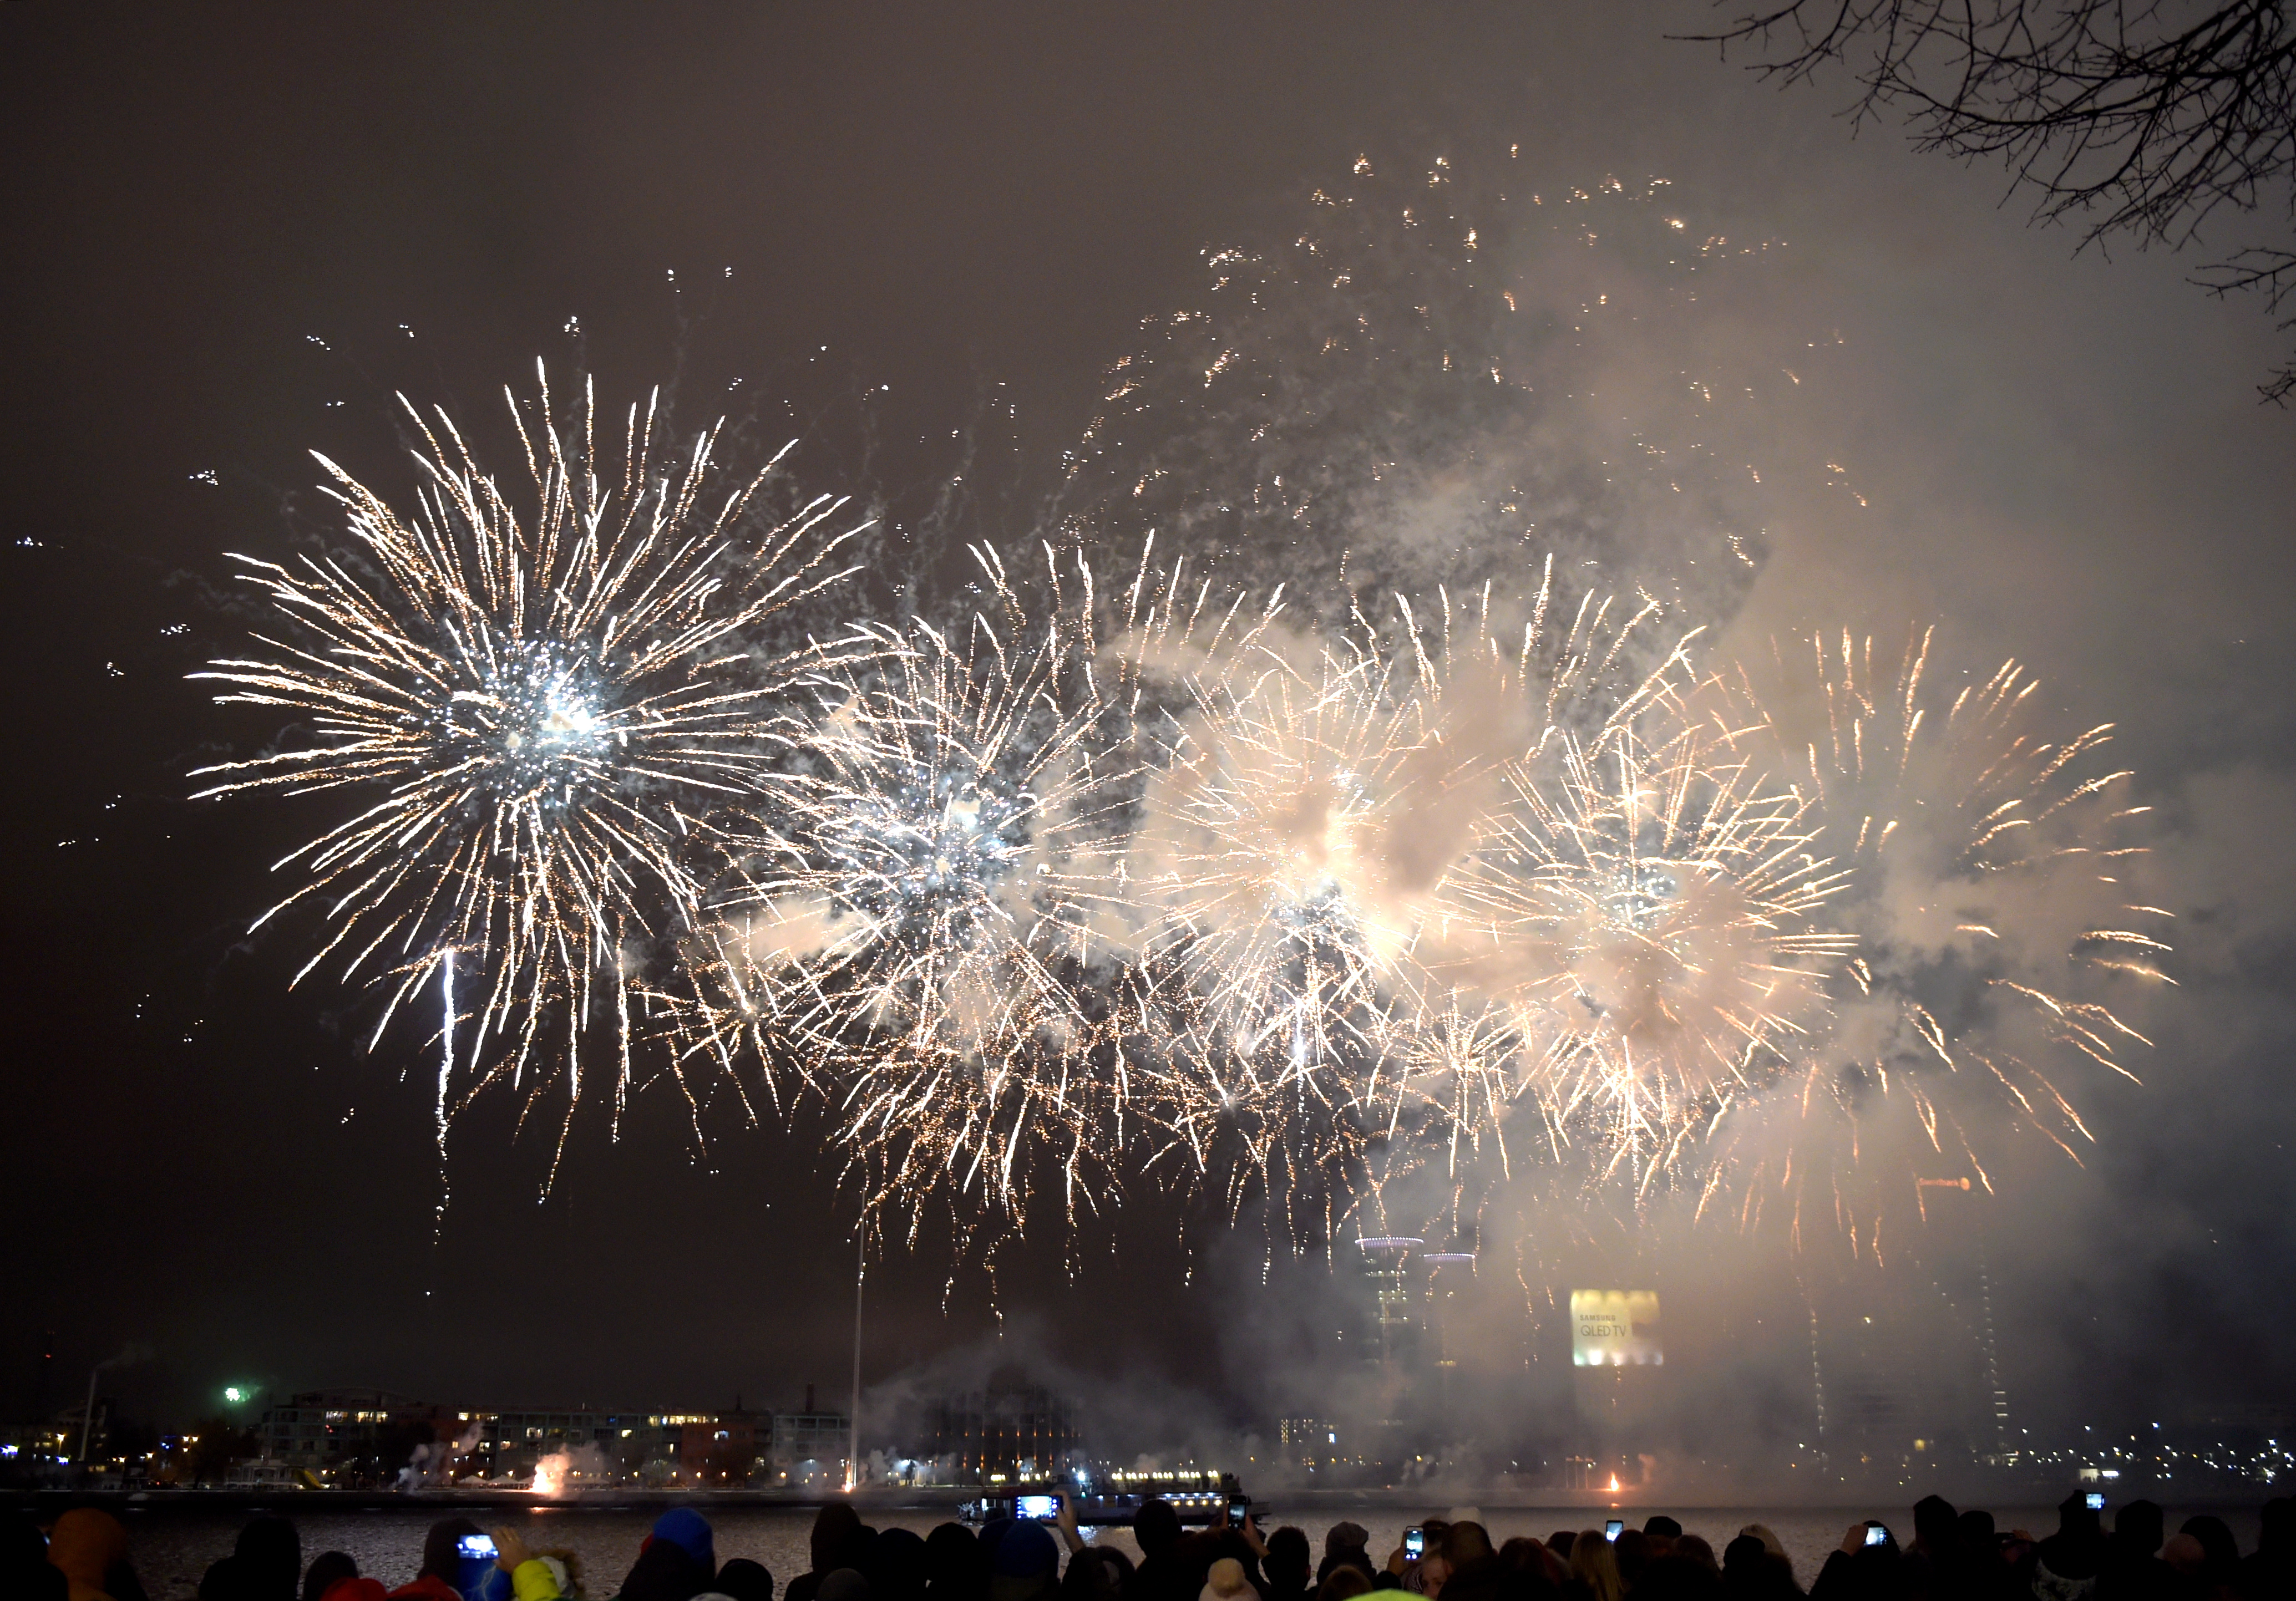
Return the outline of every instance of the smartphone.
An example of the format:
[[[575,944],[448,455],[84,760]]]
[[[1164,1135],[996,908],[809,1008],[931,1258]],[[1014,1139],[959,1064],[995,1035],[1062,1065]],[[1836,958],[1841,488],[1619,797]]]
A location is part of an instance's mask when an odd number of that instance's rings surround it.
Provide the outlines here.
[[[1889,1543],[1890,1537],[1890,1532],[1883,1523],[1867,1519],[1866,1526],[1866,1531],[1864,1544],[1868,1547],[1882,1546]]]
[[[496,1544],[490,1536],[481,1533],[463,1535],[459,1538],[457,1550],[461,1557],[471,1560],[495,1561],[498,1554]]]
[[[1233,1527],[1241,1528],[1249,1515],[1249,1501],[1246,1498],[1238,1497],[1228,1499],[1226,1510],[1229,1523]]]
[[[1604,1537],[1607,1541],[1615,1543],[1622,1533],[1625,1526],[1623,1520],[1613,1518],[1606,1521],[1604,1527]]]
[[[2093,1512],[2097,1512],[2104,1509],[2106,1503],[2106,1498],[2103,1492],[2090,1491],[2085,1495],[2085,1504],[2087,1509]]]
[[[1056,1521],[1059,1514],[1059,1497],[1055,1494],[1024,1494],[1016,1498],[1016,1520],[1045,1522]]]
[[[1424,1531],[1423,1527],[1414,1526],[1405,1530],[1403,1541],[1404,1549],[1407,1558],[1416,1559],[1423,1556],[1425,1545]]]

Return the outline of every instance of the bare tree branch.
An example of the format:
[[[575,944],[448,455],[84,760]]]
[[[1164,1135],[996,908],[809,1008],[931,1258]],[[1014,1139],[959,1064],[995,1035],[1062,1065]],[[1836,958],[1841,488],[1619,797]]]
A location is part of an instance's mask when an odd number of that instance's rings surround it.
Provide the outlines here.
[[[2280,314],[2296,290],[2296,251],[2253,247],[2206,267],[2192,281],[2217,298],[2238,291],[2261,293],[2269,313]],[[2284,405],[2296,390],[2296,359],[2282,363],[2262,391],[2267,401]],[[2296,314],[2284,316],[2277,325],[2282,332],[2296,331]]]
[[[2296,212],[2296,32],[2288,0],[2210,4],[2181,0],[1777,0],[1695,40],[1758,53],[1753,70],[1784,84],[1808,82],[1836,63],[1851,72],[1860,92],[1849,112],[1853,127],[1890,115],[1909,124],[1918,148],[1966,159],[2001,159],[2017,187],[2037,191],[2036,220],[2084,219],[2083,247],[2119,235],[2180,250],[2220,211],[2251,215],[2270,205],[2292,220]],[[2202,284],[2219,296],[2238,290],[2263,292],[2275,313],[2295,283],[2289,252],[2250,249],[2203,270]],[[2279,368],[2263,395],[2283,404],[2296,389],[2296,362]]]

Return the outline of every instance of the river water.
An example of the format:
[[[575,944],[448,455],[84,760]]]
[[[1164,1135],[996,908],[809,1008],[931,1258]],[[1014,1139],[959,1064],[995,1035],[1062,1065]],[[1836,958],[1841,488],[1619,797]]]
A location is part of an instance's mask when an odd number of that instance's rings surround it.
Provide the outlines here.
[[[584,1506],[508,1508],[467,1514],[486,1525],[509,1521],[534,1548],[571,1551],[580,1558],[584,1593],[594,1598],[615,1596],[656,1513]],[[207,1564],[229,1553],[243,1515],[182,1507],[119,1507],[131,1537],[130,1556],[152,1601],[192,1601]],[[425,1529],[442,1509],[294,1511],[306,1563],[324,1550],[340,1549],[357,1559],[360,1572],[395,1588],[414,1577]],[[1771,1507],[1685,1509],[1674,1513],[1687,1532],[1702,1535],[1719,1552],[1749,1523],[1762,1522],[1777,1533],[1806,1586],[1850,1522],[1870,1515],[1882,1518],[1904,1540],[1911,1538],[1911,1510],[1900,1507],[1800,1508]],[[775,1575],[777,1589],[808,1566],[807,1538],[815,1515],[808,1509],[731,1506],[713,1508],[699,1504],[714,1526],[719,1561],[742,1556],[760,1562]],[[1369,1529],[1375,1560],[1394,1548],[1406,1524],[1447,1513],[1448,1505],[1381,1509],[1324,1508],[1287,1515],[1279,1499],[1266,1510],[1263,1529],[1293,1522],[1306,1530],[1319,1556],[1325,1528],[1345,1517]],[[1599,1526],[1603,1514],[1586,1508],[1493,1507],[1481,1519],[1496,1542],[1519,1534],[1544,1539],[1556,1530]],[[901,1526],[923,1534],[949,1516],[944,1509],[864,1507],[864,1517],[877,1528]],[[1996,1507],[1997,1524],[2046,1533],[2056,1527],[2054,1509]],[[2210,1508],[2230,1523],[2244,1551],[2252,1549],[2259,1532],[2256,1510]],[[1111,1530],[1095,1537],[1137,1556],[1128,1530]],[[2167,1527],[2173,1532],[2195,1508],[2171,1508]],[[1651,1508],[1623,1512],[1636,1527]]]

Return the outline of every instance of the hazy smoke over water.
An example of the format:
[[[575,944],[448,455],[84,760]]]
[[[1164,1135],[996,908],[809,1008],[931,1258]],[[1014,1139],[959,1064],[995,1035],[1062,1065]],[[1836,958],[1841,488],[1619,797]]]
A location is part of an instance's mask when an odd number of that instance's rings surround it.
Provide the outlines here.
[[[1659,602],[1643,668],[1701,627],[1700,662],[1734,684],[1751,764],[1809,796],[1810,851],[1867,870],[1833,921],[1860,940],[1861,969],[1834,984],[1801,1082],[1740,1099],[1687,1185],[1590,1188],[1517,1107],[1501,1164],[1481,1152],[1365,1172],[1353,1219],[1306,1274],[1242,1238],[1210,1253],[1217,1277],[1284,1286],[1287,1311],[1226,1328],[1232,1359],[1329,1397],[1377,1382],[1331,1354],[1330,1332],[1363,1297],[1348,1242],[1357,1228],[1480,1246],[1472,1285],[1447,1287],[1460,1368],[1531,1409],[1557,1397],[1552,1330],[1570,1285],[1663,1279],[1710,1317],[1680,1347],[1736,1367],[1735,1402],[1680,1404],[1678,1441],[1730,1434],[1772,1442],[1809,1433],[1828,1359],[1862,1374],[1886,1363],[1817,1330],[1908,1295],[1961,1332],[1943,1386],[1966,1388],[1972,1299],[1968,1227],[1949,1248],[1930,1220],[1919,1179],[2030,1191],[2037,1174],[2092,1150],[2083,1107],[2135,1091],[2115,1067],[2174,1076],[2145,1052],[2176,894],[2139,846],[2152,824],[2114,749],[2011,675],[2014,715],[1969,738],[1944,731],[1957,695],[1986,686],[1988,664],[1958,658],[1951,620],[1932,649],[1905,613],[1864,592],[1836,596],[1857,639],[1866,738],[1903,754],[1887,784],[1838,748],[1849,642],[1808,617],[1806,576],[1775,585],[1804,609],[1755,604],[1759,631],[1734,625],[1761,592],[1773,553],[1863,538],[1869,496],[1836,447],[1823,395],[1842,378],[1840,333],[1802,322],[1783,241],[1732,237],[1665,181],[1557,183],[1497,151],[1471,159],[1360,159],[1251,241],[1208,250],[1201,294],[1143,323],[1141,346],[1117,362],[1055,503],[1061,530],[1091,550],[1185,560],[1214,593],[1282,594],[1295,658],[1350,625],[1399,638],[1397,599],[1484,604],[1501,629],[1528,614],[1546,563],[1567,584]],[[1348,830],[1310,773],[1283,816],[1265,820],[1407,927],[1415,865],[1456,860],[1444,815],[1407,816],[1387,853]],[[1141,841],[1144,857],[1184,855],[1189,772],[1174,770]],[[1988,809],[2068,751],[2008,840],[1987,835]],[[1925,679],[1906,700],[1899,649],[1927,649]],[[1925,733],[1909,741],[1902,715],[1917,699]],[[2082,1009],[2105,1001],[2128,1029]],[[1898,693],[1896,742],[1880,738]]]

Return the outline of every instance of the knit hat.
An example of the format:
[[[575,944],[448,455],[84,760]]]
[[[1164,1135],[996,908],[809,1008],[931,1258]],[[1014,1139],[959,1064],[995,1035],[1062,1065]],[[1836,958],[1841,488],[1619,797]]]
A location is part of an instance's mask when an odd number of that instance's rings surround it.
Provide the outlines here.
[[[1249,1590],[1250,1585],[1242,1566],[1236,1559],[1223,1557],[1210,1564],[1206,1585],[1200,1593],[1199,1601],[1236,1601]]]
[[[1058,1569],[1058,1548],[1044,1524],[1031,1521],[1015,1521],[1004,1532],[996,1548],[993,1572],[1004,1577],[1032,1578]]]
[[[652,1538],[677,1545],[701,1566],[706,1575],[714,1575],[717,1565],[714,1554],[714,1537],[709,1524],[701,1514],[688,1507],[680,1507],[664,1513],[655,1523],[652,1531]]]

